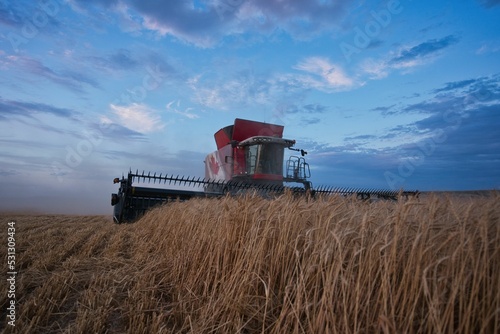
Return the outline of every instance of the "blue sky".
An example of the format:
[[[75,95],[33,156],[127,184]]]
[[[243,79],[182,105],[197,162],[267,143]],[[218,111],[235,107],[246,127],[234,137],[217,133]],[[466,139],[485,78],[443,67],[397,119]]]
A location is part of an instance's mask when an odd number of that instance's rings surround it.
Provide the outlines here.
[[[110,193],[117,190],[111,179],[131,169],[203,177],[205,155],[215,150],[214,132],[240,118],[285,125],[285,137],[297,140],[297,147],[307,150],[314,185],[355,186],[388,189],[459,190],[500,188],[500,0],[433,1],[235,0],[158,1],[148,0],[68,0],[0,1],[0,209],[26,209],[76,213],[110,213]]]

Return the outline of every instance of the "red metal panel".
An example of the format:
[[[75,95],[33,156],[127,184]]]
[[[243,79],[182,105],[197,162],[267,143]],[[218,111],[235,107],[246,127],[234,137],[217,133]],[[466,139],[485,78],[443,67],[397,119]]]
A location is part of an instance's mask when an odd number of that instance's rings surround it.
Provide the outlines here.
[[[223,149],[222,148],[230,143],[232,139],[233,127],[232,125],[223,128],[218,131],[214,135],[217,147],[218,150]]]
[[[235,119],[234,127],[232,132],[232,139],[237,141],[241,141],[254,136],[269,136],[281,138],[283,133],[284,126],[272,124],[253,121],[241,119]]]

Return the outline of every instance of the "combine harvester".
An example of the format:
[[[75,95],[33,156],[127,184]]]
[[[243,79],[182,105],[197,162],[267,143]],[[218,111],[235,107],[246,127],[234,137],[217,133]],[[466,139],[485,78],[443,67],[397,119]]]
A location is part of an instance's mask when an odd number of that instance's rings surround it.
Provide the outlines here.
[[[396,200],[398,196],[416,196],[418,192],[412,192],[326,187],[314,188],[309,180],[310,174],[309,166],[304,157],[308,153],[301,149],[294,148],[295,140],[282,138],[284,126],[241,119],[236,119],[234,125],[226,126],[214,134],[218,150],[209,154],[205,159],[205,179],[200,178],[135,172],[129,171],[127,177],[115,178],[113,182],[121,184],[117,194],[112,194],[111,204],[114,208],[113,220],[117,223],[131,222],[135,220],[151,207],[165,202],[177,200],[188,200],[195,197],[220,197],[228,194],[238,194],[251,190],[265,196],[272,196],[283,193],[287,189],[298,194],[306,194],[312,197],[322,194],[326,195],[335,194],[345,196],[355,196],[360,199],[391,199]],[[166,184],[171,188],[158,188],[133,186],[134,182]],[[291,155],[284,165],[284,148],[300,153],[300,155]],[[296,184],[293,187],[285,184]]]

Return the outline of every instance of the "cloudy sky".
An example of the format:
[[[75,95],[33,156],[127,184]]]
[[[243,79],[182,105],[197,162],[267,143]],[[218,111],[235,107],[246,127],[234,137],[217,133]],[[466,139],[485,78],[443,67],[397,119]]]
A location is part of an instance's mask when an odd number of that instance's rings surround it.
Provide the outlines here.
[[[111,181],[131,169],[203,177],[205,154],[215,150],[214,132],[240,118],[285,125],[285,137],[297,140],[297,147],[307,150],[314,185],[357,186],[387,189],[456,190],[500,188],[500,0],[431,1],[263,0],[189,0],[169,1],[147,0],[0,0],[0,209],[26,209],[78,213],[111,213],[110,194],[118,189]]]

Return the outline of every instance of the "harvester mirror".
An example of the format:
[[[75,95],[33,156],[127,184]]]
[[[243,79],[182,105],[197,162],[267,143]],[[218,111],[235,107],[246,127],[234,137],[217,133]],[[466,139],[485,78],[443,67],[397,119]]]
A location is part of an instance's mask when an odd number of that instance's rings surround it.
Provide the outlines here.
[[[119,203],[119,198],[118,194],[113,193],[111,199],[111,205],[113,206]]]
[[[293,147],[288,147],[288,149],[302,153],[301,154],[301,156],[303,156],[307,155],[308,152],[302,149],[292,148]]]

